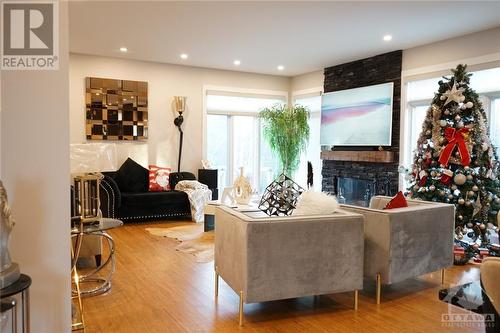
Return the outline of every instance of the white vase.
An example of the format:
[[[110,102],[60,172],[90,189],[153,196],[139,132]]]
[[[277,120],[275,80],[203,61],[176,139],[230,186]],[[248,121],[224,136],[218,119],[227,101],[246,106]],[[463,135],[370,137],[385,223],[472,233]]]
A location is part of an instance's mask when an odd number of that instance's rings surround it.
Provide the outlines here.
[[[9,251],[8,250],[8,244],[11,232],[14,224],[10,214],[10,209],[7,200],[7,194],[2,182],[0,180],[0,288],[4,288],[10,285],[19,279],[20,275],[19,267],[17,263],[12,263]]]
[[[233,184],[233,192],[235,201],[239,204],[243,205],[247,205],[250,201],[252,192],[252,188],[250,183],[248,179],[244,175],[244,169],[242,166],[240,169],[240,175],[236,179]]]

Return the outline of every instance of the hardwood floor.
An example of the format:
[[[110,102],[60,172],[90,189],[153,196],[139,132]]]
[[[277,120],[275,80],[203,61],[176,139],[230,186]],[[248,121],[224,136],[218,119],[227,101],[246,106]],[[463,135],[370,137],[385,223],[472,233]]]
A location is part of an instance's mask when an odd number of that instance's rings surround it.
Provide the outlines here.
[[[238,297],[221,279],[218,302],[214,301],[214,278],[213,263],[200,264],[195,262],[194,256],[177,252],[173,249],[178,243],[174,240],[151,235],[145,231],[146,227],[170,227],[181,223],[130,224],[109,233],[115,238],[117,263],[112,289],[106,294],[84,299],[84,309],[86,332],[124,332],[267,332],[273,333],[310,332],[484,332],[484,328],[445,328],[441,322],[441,314],[449,312],[448,305],[438,300],[438,290],[443,288],[440,282],[440,273],[438,272],[383,288],[381,305],[377,306],[374,300],[374,283],[366,282],[364,291],[359,294],[359,311],[353,311],[353,293],[338,294],[245,305],[245,319],[243,328],[238,326]],[[460,284],[479,279],[479,266],[470,265],[463,267],[453,267],[447,270],[445,285]],[[453,313],[467,313],[455,307],[452,307]]]

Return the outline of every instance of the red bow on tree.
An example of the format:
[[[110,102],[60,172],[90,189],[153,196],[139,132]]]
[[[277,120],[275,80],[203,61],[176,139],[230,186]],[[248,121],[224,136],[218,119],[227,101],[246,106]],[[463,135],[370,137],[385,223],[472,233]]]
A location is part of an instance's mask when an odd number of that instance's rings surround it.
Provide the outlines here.
[[[467,139],[469,130],[468,128],[464,128],[457,130],[451,127],[447,127],[445,130],[444,135],[448,142],[446,146],[443,150],[440,156],[439,161],[443,166],[447,166],[450,158],[455,146],[458,146],[458,150],[461,158],[461,162],[463,166],[469,166],[471,160],[470,155],[465,142],[465,139]]]

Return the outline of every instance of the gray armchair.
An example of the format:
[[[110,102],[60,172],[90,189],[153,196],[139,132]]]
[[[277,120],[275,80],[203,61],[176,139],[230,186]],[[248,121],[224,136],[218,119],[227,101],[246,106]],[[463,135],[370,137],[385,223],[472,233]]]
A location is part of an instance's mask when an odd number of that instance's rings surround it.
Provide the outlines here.
[[[376,196],[371,199],[369,208],[346,205],[340,205],[343,209],[364,215],[365,221],[364,274],[366,278],[376,278],[376,302],[380,305],[381,289],[381,284],[391,284],[439,270],[443,273],[441,279],[444,283],[444,269],[453,265],[453,246],[455,209],[453,205],[415,200],[408,200],[409,207],[383,210],[392,197]]]
[[[243,324],[243,304],[308,296],[354,291],[355,297],[354,306],[357,310],[357,291],[363,288],[363,217],[358,214],[342,211],[326,216],[253,217],[223,206],[218,206],[215,215],[215,259],[216,281],[215,291],[217,296],[219,275],[240,297],[239,323]]]

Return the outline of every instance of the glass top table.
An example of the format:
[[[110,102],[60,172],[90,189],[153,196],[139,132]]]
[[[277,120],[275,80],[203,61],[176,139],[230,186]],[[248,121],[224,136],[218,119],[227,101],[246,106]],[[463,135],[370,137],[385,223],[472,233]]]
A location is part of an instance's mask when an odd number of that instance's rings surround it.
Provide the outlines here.
[[[79,286],[73,289],[73,294],[79,294],[83,297],[93,296],[104,293],[111,289],[111,278],[115,270],[115,243],[112,237],[106,231],[123,226],[123,222],[121,220],[109,218],[101,218],[97,221],[93,222],[86,222],[81,225],[79,221],[71,230],[71,237],[76,239],[76,244],[74,252],[73,261],[74,268],[76,271],[76,262],[78,258],[82,240],[82,237],[99,237],[108,244],[107,257],[102,265],[98,266],[89,272],[81,272],[77,274]],[[91,288],[82,288],[82,284],[85,284]],[[101,271],[104,275],[100,274]]]
[[[84,234],[88,234],[98,232],[100,232],[120,227],[124,224],[121,220],[109,218],[102,218],[95,222],[89,223],[84,223],[83,228],[83,232]],[[71,230],[72,235],[73,234],[77,234],[80,232],[78,228],[74,226]]]

